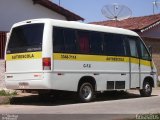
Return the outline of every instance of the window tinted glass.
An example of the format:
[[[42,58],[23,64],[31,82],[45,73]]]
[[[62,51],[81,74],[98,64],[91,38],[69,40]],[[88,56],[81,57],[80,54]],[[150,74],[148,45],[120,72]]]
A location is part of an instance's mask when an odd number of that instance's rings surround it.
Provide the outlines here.
[[[114,56],[125,56],[126,54],[125,43],[123,39],[123,36],[122,35],[112,34],[108,33],[110,34],[105,34],[104,39],[104,49],[103,47],[104,51],[104,54]]]
[[[54,52],[64,52],[65,51],[64,38],[63,33],[63,29],[61,28],[54,28],[53,33],[53,40],[54,38],[53,42],[54,48],[53,46]]]
[[[68,53],[66,52],[71,53],[76,53],[77,51],[76,43],[75,30],[67,28],[54,27],[53,32],[53,48],[54,52],[63,52]]]
[[[133,57],[137,57],[138,59],[138,52],[136,39],[135,39],[132,37],[127,37],[129,43],[130,49],[130,55]]]
[[[11,35],[8,46],[8,51],[16,52],[20,52],[32,50],[35,51],[33,50],[37,51],[35,50],[41,50],[42,44],[42,40],[43,34],[44,24],[31,24],[29,25],[25,25],[17,27],[13,29]]]
[[[64,29],[64,33],[65,47],[65,52],[74,53],[76,53],[76,43],[75,30],[71,29]]]
[[[80,31],[80,29],[77,33],[77,43],[79,47],[79,48],[78,52],[81,53],[86,53],[86,54],[90,52],[90,45],[89,36],[89,32],[85,31]]]
[[[141,58],[147,60],[151,60],[150,56],[146,48],[142,42],[140,42],[141,52]]]
[[[96,54],[102,54],[102,34],[97,32],[91,32],[90,37],[91,41],[90,39],[91,53]]]

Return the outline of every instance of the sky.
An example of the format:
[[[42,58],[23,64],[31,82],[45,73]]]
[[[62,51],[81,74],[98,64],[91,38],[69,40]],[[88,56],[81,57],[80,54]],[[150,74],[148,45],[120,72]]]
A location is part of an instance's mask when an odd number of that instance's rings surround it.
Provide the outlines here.
[[[132,17],[140,16],[144,16],[153,14],[153,6],[152,2],[156,0],[60,0],[61,2],[61,6],[75,13],[84,18],[86,23],[90,22],[94,22],[108,20],[108,19],[103,16],[101,12],[102,7],[106,5],[116,3],[127,6],[129,8],[132,10]],[[160,5],[159,8],[155,8],[155,13],[160,13]],[[59,0],[52,0],[54,3],[59,4]],[[160,0],[158,1],[159,3],[160,1]]]

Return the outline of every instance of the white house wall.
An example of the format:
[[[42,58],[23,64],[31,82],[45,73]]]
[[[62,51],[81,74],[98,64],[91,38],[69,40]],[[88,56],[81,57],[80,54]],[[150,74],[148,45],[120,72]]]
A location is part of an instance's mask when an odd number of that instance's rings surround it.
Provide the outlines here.
[[[4,77],[5,67],[5,61],[4,60],[0,60],[0,89],[5,87],[4,81]]]
[[[156,26],[145,31],[139,34],[143,37],[152,38],[155,38],[160,39],[160,24]]]
[[[29,19],[44,18],[50,18],[55,19],[66,20],[66,18],[64,16],[57,13],[53,11],[38,4],[33,4],[33,1],[31,0],[0,0],[0,31],[9,31],[12,25],[16,22],[17,22]]]

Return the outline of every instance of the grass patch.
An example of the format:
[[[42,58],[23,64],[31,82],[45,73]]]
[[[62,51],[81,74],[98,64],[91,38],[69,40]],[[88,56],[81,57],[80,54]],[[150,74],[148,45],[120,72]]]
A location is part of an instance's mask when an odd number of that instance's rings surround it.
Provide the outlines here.
[[[0,90],[0,105],[5,104],[10,104],[10,100],[15,96],[17,95],[17,92],[16,91],[6,90]]]
[[[10,91],[0,90],[0,96],[13,96],[17,95],[17,92],[15,91],[10,92],[12,91]]]

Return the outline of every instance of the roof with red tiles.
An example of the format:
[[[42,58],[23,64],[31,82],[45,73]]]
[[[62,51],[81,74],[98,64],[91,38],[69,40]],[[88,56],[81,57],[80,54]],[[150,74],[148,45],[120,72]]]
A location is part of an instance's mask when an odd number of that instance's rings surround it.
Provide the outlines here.
[[[160,24],[160,14],[156,14],[154,15],[144,16],[138,17],[134,17],[119,21],[109,20],[107,21],[93,22],[90,24],[95,24],[99,25],[110,26],[123,28],[128,29],[135,31],[137,31],[138,33],[138,31],[142,32],[147,30],[159,24]]]
[[[71,21],[74,20],[72,21],[82,20],[83,22],[84,18],[83,18],[78,15],[77,15],[74,13],[58,5],[54,3],[49,0],[33,0],[34,5],[35,4],[39,4],[45,7],[58,13],[66,17],[68,21],[69,20]]]

